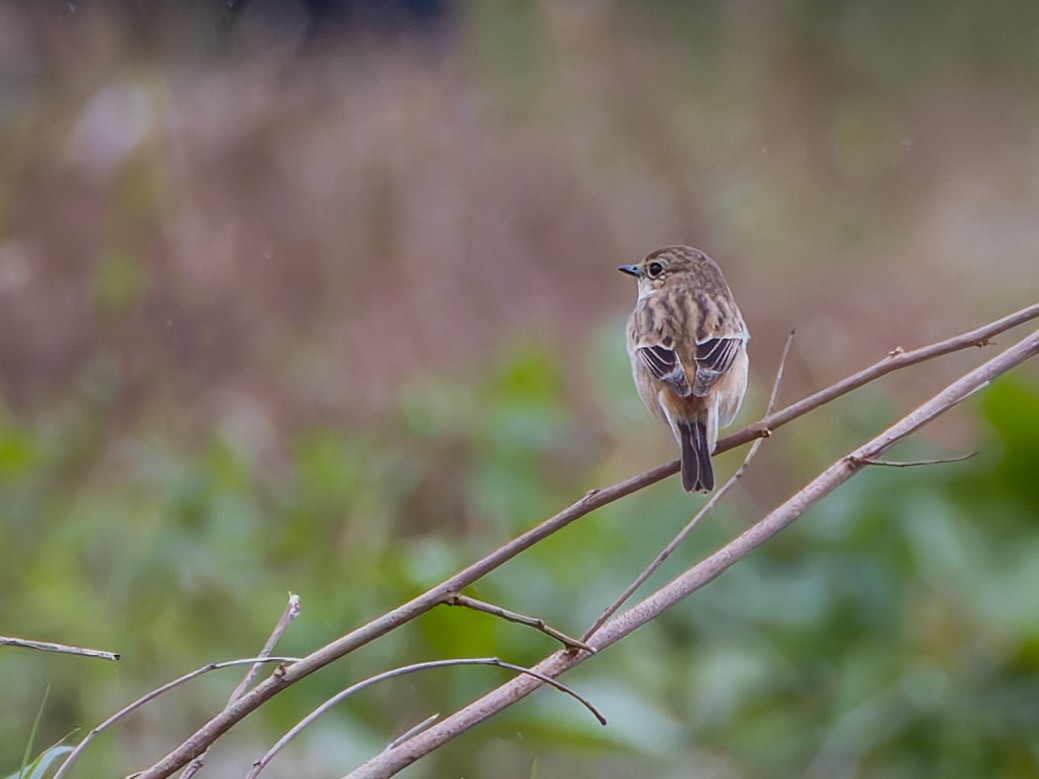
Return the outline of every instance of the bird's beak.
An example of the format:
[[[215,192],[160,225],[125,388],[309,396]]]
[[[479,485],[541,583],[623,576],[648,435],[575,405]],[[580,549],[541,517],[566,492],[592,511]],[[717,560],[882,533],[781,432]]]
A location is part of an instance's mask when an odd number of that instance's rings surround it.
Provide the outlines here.
[[[633,276],[637,278],[641,278],[642,274],[638,266],[636,265],[624,265],[617,267],[620,271]]]

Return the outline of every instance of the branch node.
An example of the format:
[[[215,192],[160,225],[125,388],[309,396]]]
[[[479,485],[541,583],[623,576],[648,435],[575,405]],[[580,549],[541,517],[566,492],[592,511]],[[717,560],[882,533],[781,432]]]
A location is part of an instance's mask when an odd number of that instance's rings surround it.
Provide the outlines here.
[[[900,468],[905,467],[913,467],[940,464],[947,464],[961,462],[976,456],[978,452],[973,452],[959,457],[909,461],[892,461],[879,458],[865,457],[857,457],[849,456],[849,459],[853,459],[860,466],[868,465]]]
[[[584,641],[572,637],[550,626],[541,618],[528,616],[507,610],[502,607],[463,595],[457,592],[450,592],[444,596],[443,603],[450,606],[461,606],[493,615],[505,620],[532,627],[559,641],[569,651],[582,651],[592,654],[596,653],[596,649]]]
[[[894,349],[888,352],[888,356],[893,358],[905,354],[906,350],[901,346],[896,346]]]
[[[385,747],[384,751],[389,751],[395,749],[402,743],[423,730],[440,718],[440,713],[435,713],[410,728],[392,741]]]

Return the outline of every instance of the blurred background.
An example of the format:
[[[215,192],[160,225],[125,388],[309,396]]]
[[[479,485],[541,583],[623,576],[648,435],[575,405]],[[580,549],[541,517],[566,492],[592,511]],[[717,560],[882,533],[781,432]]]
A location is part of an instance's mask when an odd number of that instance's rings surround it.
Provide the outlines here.
[[[0,776],[16,770],[48,688],[34,751],[89,728],[143,692],[207,662],[255,655],[293,591],[304,607],[278,651],[301,655],[409,598],[586,493],[674,458],[675,445],[635,397],[622,340],[635,285],[615,268],[668,243],[693,242],[720,262],[750,325],[752,386],[739,423],[760,415],[787,331],[798,328],[779,403],[788,403],[886,355],[958,333],[1036,301],[1039,288],[1039,5],[1032,2],[812,2],[281,0],[0,3],[0,634],[121,651],[120,663],[0,649]],[[959,465],[866,471],[705,590],[566,677],[610,718],[604,729],[572,699],[545,689],[405,771],[407,777],[1037,777],[1039,755],[1039,369],[1025,364],[893,452],[893,459],[981,454]],[[700,505],[673,478],[585,518],[484,579],[471,593],[579,635]],[[893,375],[776,432],[735,491],[649,584],[660,584],[750,524],[833,461],[993,352],[972,350]],[[543,635],[477,613],[439,609],[283,694],[222,739],[208,760],[210,776],[238,775],[303,714],[350,682],[406,662],[482,654],[531,665],[556,647]],[[431,713],[448,713],[508,677],[497,669],[465,667],[383,683],[328,714],[270,765],[269,777],[339,776]],[[220,708],[242,673],[225,670],[163,697],[97,740],[77,775],[122,775],[151,764]],[[724,478],[744,454],[733,451],[716,464]]]

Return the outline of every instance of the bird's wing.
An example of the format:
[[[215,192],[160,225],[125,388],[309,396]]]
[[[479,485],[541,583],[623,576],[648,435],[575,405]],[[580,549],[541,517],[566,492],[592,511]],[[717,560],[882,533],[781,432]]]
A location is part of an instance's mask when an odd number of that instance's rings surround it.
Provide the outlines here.
[[[715,383],[730,369],[736,357],[746,341],[746,336],[742,334],[736,337],[723,337],[709,338],[697,343],[695,349],[695,358],[696,372],[691,394],[700,397],[706,396]]]
[[[669,385],[676,394],[682,397],[688,397],[692,392],[683,366],[675,350],[659,344],[637,347],[636,353],[641,362],[650,372],[657,379]]]

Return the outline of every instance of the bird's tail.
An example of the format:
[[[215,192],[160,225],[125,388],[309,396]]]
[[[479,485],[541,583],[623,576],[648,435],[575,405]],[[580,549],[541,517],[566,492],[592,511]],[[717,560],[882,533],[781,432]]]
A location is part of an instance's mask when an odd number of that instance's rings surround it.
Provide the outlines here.
[[[678,421],[678,428],[681,452],[681,469],[683,486],[686,491],[708,492],[713,489],[714,483],[713,471],[711,462],[706,420],[702,418],[691,421]]]

